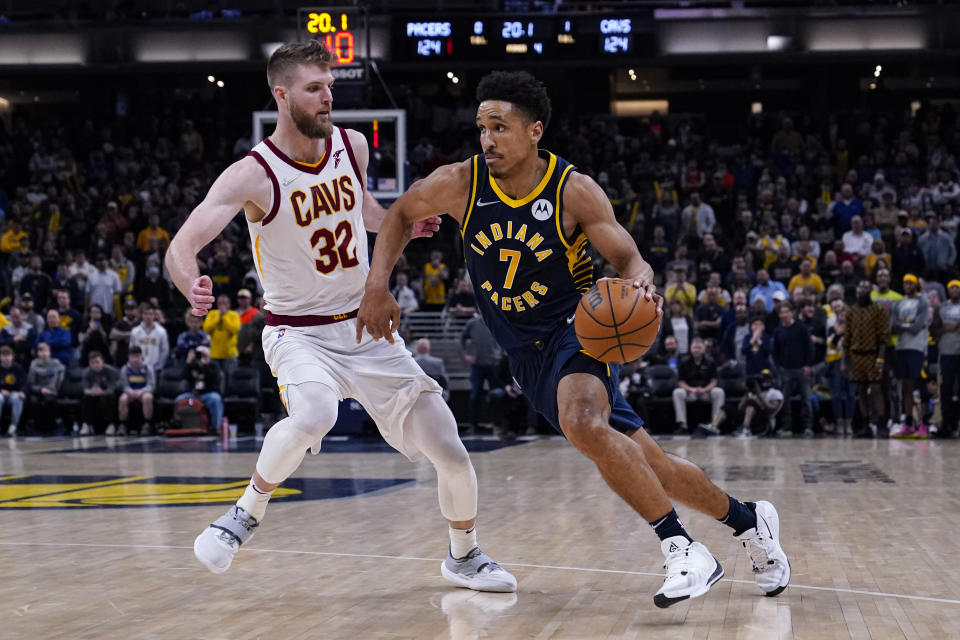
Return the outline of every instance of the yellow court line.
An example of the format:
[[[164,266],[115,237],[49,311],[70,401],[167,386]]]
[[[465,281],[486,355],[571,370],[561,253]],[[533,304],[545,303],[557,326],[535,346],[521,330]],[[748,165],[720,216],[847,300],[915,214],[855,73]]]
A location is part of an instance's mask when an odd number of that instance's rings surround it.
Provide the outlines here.
[[[15,475],[11,475],[0,477],[0,482],[9,480],[18,479],[29,477],[30,474],[19,474]]]
[[[53,496],[62,493],[68,493],[92,488],[96,488],[148,479],[152,476],[131,476],[108,481],[88,483],[81,483],[64,488],[65,484],[58,485],[62,488],[53,491],[29,496],[23,496],[11,499],[0,500],[0,503],[21,501],[27,499],[35,499],[41,497]]]

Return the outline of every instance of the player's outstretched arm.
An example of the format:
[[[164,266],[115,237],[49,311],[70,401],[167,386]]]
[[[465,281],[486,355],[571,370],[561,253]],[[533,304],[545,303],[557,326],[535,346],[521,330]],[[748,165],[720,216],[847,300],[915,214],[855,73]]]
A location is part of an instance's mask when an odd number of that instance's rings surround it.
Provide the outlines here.
[[[580,226],[590,242],[604,258],[612,264],[622,278],[633,281],[636,287],[644,289],[646,300],[657,300],[659,314],[662,310],[662,299],[656,295],[652,267],[642,258],[632,237],[617,221],[608,198],[600,186],[588,176],[578,173],[571,173],[563,197],[564,214],[572,217]]]
[[[362,213],[365,230],[372,233],[378,233],[386,215],[387,211],[366,188],[367,172],[369,161],[369,149],[365,136],[358,131],[347,129],[345,131],[355,154],[363,190]],[[416,223],[411,238],[430,237],[439,229],[440,218],[435,216]]]
[[[465,210],[471,178],[471,165],[467,162],[439,167],[426,178],[413,184],[389,209],[380,227],[365,288],[365,294],[358,313],[356,338],[359,344],[364,326],[374,339],[385,338],[393,344],[392,335],[399,325],[400,309],[388,290],[390,274],[406,244],[412,237],[415,224],[441,214],[450,214],[459,220]]]
[[[215,181],[204,199],[193,211],[172,240],[165,257],[165,263],[174,284],[188,300],[194,315],[203,316],[211,309],[215,300],[212,294],[212,280],[207,276],[200,276],[196,258],[198,252],[215,238],[248,203],[255,205],[262,213],[270,210],[272,202],[272,190],[263,169],[253,157],[245,157],[227,168]]]

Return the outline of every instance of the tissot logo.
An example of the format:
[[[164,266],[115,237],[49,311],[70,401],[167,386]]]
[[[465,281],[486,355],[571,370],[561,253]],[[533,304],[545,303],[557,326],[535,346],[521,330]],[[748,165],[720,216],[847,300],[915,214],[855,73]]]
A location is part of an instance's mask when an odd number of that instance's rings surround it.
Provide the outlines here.
[[[550,218],[553,214],[553,205],[548,199],[538,199],[531,207],[531,211],[534,218],[540,221],[544,221]]]

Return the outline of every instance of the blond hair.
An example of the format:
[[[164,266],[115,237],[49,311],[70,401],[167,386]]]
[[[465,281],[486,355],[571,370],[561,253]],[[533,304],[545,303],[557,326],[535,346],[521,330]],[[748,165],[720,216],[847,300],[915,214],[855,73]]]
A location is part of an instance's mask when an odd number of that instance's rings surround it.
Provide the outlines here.
[[[307,64],[329,66],[334,60],[333,54],[319,40],[310,40],[303,42],[285,43],[273,52],[268,62],[267,69],[267,80],[271,90],[275,87],[289,81],[289,72],[298,65]]]

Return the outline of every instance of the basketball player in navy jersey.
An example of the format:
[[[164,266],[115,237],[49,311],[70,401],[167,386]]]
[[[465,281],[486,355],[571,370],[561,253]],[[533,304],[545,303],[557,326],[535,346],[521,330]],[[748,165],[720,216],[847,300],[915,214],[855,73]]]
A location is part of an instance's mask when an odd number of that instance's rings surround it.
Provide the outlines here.
[[[781,593],[790,581],[790,565],[779,543],[779,518],[770,502],[741,502],[719,490],[696,465],[663,451],[642,427],[643,423],[618,390],[619,367],[597,361],[585,353],[574,332],[572,318],[582,293],[592,285],[591,245],[650,300],[663,304],[655,292],[652,269],[642,258],[629,234],[617,222],[602,188],[563,159],[537,148],[552,111],[545,87],[527,72],[493,72],[482,79],[477,90],[479,105],[476,118],[483,153],[460,163],[440,167],[394,202],[380,228],[357,324],[358,343],[364,326],[372,337],[392,342],[401,311],[388,290],[388,278],[417,221],[448,211],[460,224],[466,261],[483,319],[508,354],[513,375],[537,410],[567,437],[571,444],[595,463],[606,483],[656,530],[665,558],[666,579],[653,600],[661,608],[704,594],[724,573],[719,563],[703,544],[693,541],[680,522],[670,500],[678,501],[728,524],[748,552],[758,586],[768,597]]]

